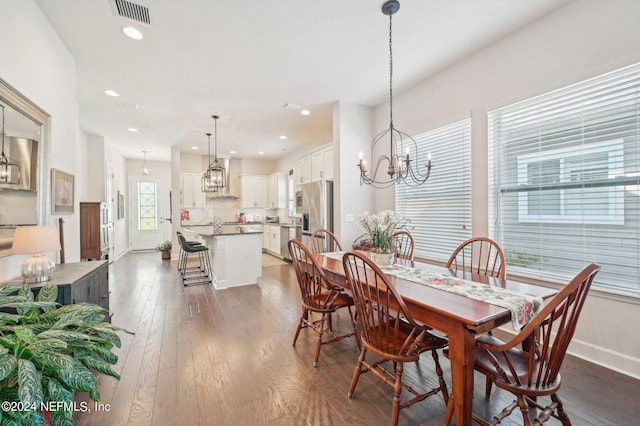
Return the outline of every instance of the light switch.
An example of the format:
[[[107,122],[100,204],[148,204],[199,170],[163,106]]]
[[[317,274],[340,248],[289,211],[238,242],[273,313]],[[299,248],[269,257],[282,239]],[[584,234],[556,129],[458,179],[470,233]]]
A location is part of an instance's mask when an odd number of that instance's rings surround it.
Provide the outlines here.
[[[345,222],[353,222],[354,220],[354,215],[352,214],[346,214],[345,217]]]

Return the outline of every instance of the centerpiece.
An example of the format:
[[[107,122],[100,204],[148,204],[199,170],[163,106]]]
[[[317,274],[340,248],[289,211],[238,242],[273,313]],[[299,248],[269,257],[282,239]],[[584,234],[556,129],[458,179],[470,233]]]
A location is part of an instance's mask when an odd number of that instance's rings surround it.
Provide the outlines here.
[[[368,237],[371,250],[371,258],[379,267],[387,267],[394,262],[393,241],[393,234],[397,231],[405,228],[410,221],[409,219],[398,216],[393,210],[385,210],[374,214],[370,214],[366,211],[357,218],[357,224],[365,230],[363,237]]]

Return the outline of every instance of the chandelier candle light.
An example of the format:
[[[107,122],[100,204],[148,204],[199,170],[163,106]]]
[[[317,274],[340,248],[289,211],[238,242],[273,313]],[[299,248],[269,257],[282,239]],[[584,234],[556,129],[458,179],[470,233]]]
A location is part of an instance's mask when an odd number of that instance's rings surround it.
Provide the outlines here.
[[[417,143],[411,136],[395,128],[393,121],[393,94],[392,90],[393,74],[392,33],[392,16],[400,9],[400,3],[395,0],[391,0],[384,3],[382,7],[382,13],[389,16],[389,61],[390,67],[389,90],[389,100],[390,123],[387,129],[375,136],[371,146],[371,156],[373,165],[373,156],[376,145],[388,136],[390,144],[389,155],[381,155],[370,172],[367,168],[367,163],[361,150],[359,154],[360,184],[366,184],[381,188],[389,187],[396,183],[403,183],[410,186],[418,186],[426,182],[430,175],[431,167],[431,152],[424,157],[425,163],[420,165],[421,160]],[[388,176],[378,176],[379,170],[385,167]]]
[[[208,139],[208,148],[209,146],[208,154],[210,165],[209,163],[208,170],[203,175],[201,181],[201,192],[219,192],[220,189],[226,187],[226,177],[225,168],[218,162],[217,155],[217,125],[218,115],[211,116],[214,120],[214,161],[211,163],[210,150],[210,141],[211,133],[207,133]]]

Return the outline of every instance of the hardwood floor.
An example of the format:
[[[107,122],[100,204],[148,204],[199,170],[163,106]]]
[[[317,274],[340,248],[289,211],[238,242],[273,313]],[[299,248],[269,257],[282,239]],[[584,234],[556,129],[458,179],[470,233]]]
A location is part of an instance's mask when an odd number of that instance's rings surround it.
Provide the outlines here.
[[[76,412],[74,416],[78,425],[384,425],[390,422],[392,390],[368,374],[362,376],[352,400],[346,397],[358,353],[352,338],[322,347],[318,368],[313,368],[314,335],[308,330],[303,330],[294,348],[291,343],[300,313],[299,292],[292,265],[264,267],[261,284],[217,291],[208,285],[183,287],[178,277],[175,262],[162,261],[157,252],[129,254],[110,265],[112,323],[134,332],[134,336],[122,333],[122,348],[117,351],[119,361],[115,368],[123,376],[120,381],[102,376],[100,387],[102,410],[98,410],[86,395],[77,395],[77,401],[88,401],[89,412]],[[635,425],[640,417],[640,381],[571,357],[564,364],[561,396],[574,425]],[[400,425],[441,425],[446,408],[439,394],[401,411]],[[512,398],[495,388],[490,401],[484,399],[484,379],[478,375],[474,410],[481,414],[496,414]],[[431,356],[423,356],[418,367],[409,364],[405,368],[405,377],[419,388],[426,382],[436,384]],[[350,326],[347,313],[334,317],[334,328],[347,331]],[[518,413],[514,413],[503,425],[522,424]],[[441,355],[445,378],[449,379],[448,360]],[[553,420],[548,425],[561,424]]]

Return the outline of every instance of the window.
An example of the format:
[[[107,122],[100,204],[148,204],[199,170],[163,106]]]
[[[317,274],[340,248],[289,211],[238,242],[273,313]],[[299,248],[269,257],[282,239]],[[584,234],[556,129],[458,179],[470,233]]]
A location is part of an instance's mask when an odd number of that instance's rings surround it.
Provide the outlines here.
[[[142,231],[149,230],[157,230],[158,226],[157,215],[157,190],[155,182],[138,182],[138,230]]]
[[[471,139],[470,135],[471,119],[469,118],[417,136],[415,140],[422,152],[431,152],[433,157],[431,177],[421,187],[411,187],[401,184],[396,185],[396,211],[400,215],[411,219],[410,229],[415,241],[415,256],[425,259],[446,262],[459,243],[471,237],[471,167],[470,155]]]
[[[536,278],[566,282],[591,261],[603,266],[595,284],[626,294],[640,295],[640,64],[635,64],[489,113],[489,156],[490,236],[501,244],[507,258],[508,273]]]

